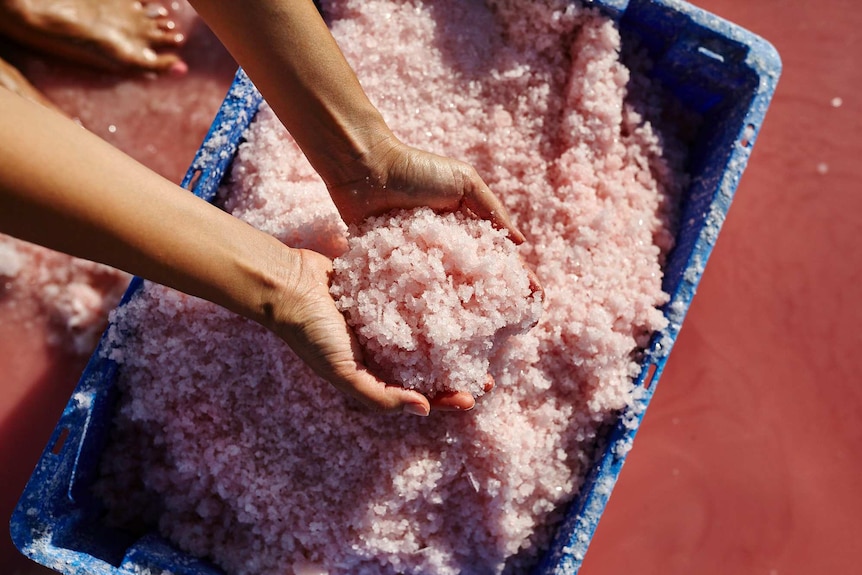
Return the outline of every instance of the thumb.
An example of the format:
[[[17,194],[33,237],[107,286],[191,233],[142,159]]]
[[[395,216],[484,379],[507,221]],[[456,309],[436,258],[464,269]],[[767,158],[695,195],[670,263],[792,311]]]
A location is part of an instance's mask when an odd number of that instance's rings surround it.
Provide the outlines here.
[[[355,371],[331,382],[336,388],[359,401],[366,406],[376,411],[390,412],[398,410],[414,415],[427,416],[430,412],[429,400],[418,392],[393,385],[387,384],[375,376],[365,368],[357,366]]]

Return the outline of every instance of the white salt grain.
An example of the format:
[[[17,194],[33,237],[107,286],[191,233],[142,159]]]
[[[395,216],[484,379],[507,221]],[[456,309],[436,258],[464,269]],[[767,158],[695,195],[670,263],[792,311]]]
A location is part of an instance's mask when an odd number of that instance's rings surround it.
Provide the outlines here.
[[[12,241],[4,242],[0,237],[0,278],[13,278],[17,276],[24,266],[22,255],[14,248]]]

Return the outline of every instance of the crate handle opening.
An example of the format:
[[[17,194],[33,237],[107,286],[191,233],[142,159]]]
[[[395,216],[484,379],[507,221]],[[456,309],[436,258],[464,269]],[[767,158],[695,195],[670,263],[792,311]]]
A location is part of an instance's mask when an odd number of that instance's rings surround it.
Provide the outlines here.
[[[65,443],[69,437],[70,431],[68,427],[63,427],[58,436],[51,449],[51,453],[55,455],[59,455],[61,453]]]
[[[193,174],[187,185],[187,189],[193,193],[194,193],[197,186],[201,178],[203,171],[202,169],[196,169]]]
[[[740,144],[744,147],[750,147],[753,143],[754,138],[756,134],[756,127],[752,124],[748,123],[744,129],[740,140]]]
[[[657,370],[657,365],[654,363],[650,363],[645,377],[643,383],[643,387],[648,390],[651,386],[655,375]]]

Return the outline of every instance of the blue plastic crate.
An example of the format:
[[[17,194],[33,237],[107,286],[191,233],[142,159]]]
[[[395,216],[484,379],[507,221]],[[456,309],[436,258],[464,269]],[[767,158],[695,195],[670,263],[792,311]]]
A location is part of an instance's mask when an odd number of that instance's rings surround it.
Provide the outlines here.
[[[680,0],[583,0],[601,8],[618,21],[624,36],[636,37],[650,53],[656,64],[652,72],[702,120],[690,156],[689,171],[693,179],[684,197],[676,246],[667,262],[663,287],[672,297],[665,310],[670,326],[654,336],[637,383],[647,388],[638,403],[619,418],[605,440],[587,480],[536,573],[541,574],[573,574],[577,572],[678,333],[720,229],[762,123],[781,71],[780,58],[768,41]],[[120,575],[150,571],[159,575],[163,570],[178,575],[221,575],[221,570],[179,551],[154,533],[138,539],[107,528],[100,520],[100,506],[89,493],[110,428],[115,395],[116,364],[101,357],[99,344],[66,408],[11,518],[12,541],[31,559],[68,575]],[[211,201],[262,98],[240,70],[182,184],[204,199]],[[134,279],[121,305],[140,287],[140,280]]]

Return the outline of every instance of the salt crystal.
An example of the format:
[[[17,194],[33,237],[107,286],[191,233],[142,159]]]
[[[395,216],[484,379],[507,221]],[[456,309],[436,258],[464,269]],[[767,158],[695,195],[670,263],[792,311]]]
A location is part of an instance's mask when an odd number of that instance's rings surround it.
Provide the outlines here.
[[[7,242],[0,241],[0,278],[13,278],[18,275],[24,266],[23,257],[14,247],[14,245],[11,241]]]

